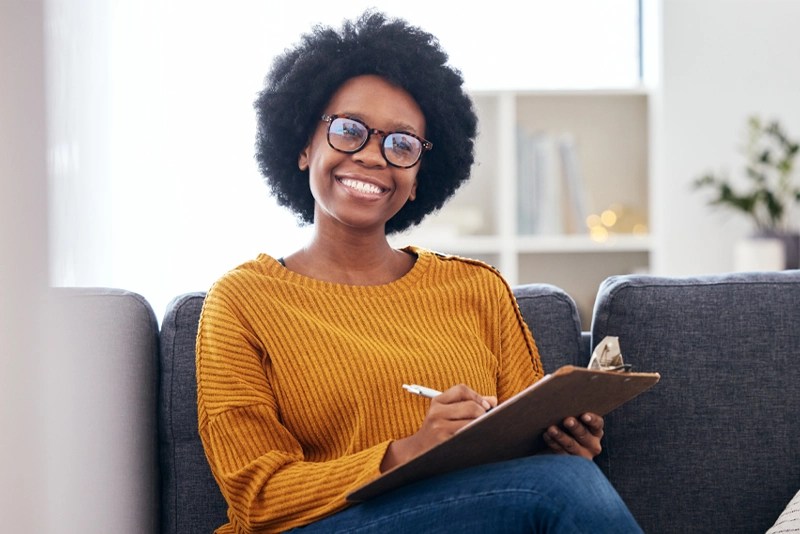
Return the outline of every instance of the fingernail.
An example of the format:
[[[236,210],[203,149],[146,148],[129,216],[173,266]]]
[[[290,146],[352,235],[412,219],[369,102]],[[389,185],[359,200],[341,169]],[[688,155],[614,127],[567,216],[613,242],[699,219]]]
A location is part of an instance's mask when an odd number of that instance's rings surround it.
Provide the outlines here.
[[[491,407],[491,406],[488,401],[484,400],[483,399],[482,405],[484,408],[484,409],[488,411]]]
[[[592,418],[589,414],[584,414],[582,417],[583,421],[588,423],[591,422]]]
[[[569,428],[571,428],[575,427],[576,423],[576,422],[574,419],[570,418],[565,422],[565,426]]]

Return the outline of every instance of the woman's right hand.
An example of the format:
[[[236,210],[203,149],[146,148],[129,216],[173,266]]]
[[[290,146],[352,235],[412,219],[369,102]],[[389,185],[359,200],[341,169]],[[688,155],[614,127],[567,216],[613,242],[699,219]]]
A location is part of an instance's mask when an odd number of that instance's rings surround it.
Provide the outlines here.
[[[394,441],[388,448],[381,464],[381,471],[383,472],[397,465],[404,463],[449,438],[474,419],[482,415],[498,404],[495,396],[482,396],[465,385],[461,384],[452,387],[432,399],[426,416],[419,430],[414,434],[408,437]]]

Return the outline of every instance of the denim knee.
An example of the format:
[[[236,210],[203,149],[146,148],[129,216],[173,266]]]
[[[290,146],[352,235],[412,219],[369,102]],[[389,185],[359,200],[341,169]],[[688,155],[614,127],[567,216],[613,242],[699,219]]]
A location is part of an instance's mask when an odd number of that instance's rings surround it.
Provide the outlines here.
[[[618,494],[595,463],[589,460],[575,456],[553,455],[550,460],[554,464],[552,469],[548,469],[548,483],[539,487],[551,502],[549,506],[539,507],[537,513],[542,531],[557,531],[594,532],[639,533],[641,530]],[[546,517],[548,508],[554,512],[554,517]]]
[[[557,455],[540,455],[462,470],[407,486],[363,504],[352,507],[297,531],[310,532],[332,532],[385,533],[421,530],[433,533],[448,533],[462,528],[474,533],[526,533],[535,532],[558,533],[637,533],[641,531],[614,489],[594,463],[586,459]]]

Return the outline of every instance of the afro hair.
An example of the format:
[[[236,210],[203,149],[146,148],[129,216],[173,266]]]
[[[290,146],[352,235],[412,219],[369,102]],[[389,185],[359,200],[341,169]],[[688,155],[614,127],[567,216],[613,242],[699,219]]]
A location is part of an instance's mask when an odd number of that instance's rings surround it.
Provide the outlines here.
[[[408,203],[385,225],[387,234],[403,231],[418,223],[427,215],[439,209],[469,177],[473,161],[477,119],[471,100],[464,90],[461,72],[447,65],[448,57],[434,36],[400,19],[390,19],[380,12],[368,11],[354,21],[345,21],[340,31],[324,26],[315,26],[311,33],[304,35],[300,43],[276,58],[254,105],[257,113],[256,158],[259,169],[279,204],[293,210],[301,223],[312,224],[314,216],[314,199],[310,190],[308,170],[298,169],[298,157],[318,124],[323,110],[339,87],[353,77],[371,74],[380,76],[406,91],[416,100],[426,119],[426,138],[433,143],[433,149],[423,155],[417,177],[417,199]]]

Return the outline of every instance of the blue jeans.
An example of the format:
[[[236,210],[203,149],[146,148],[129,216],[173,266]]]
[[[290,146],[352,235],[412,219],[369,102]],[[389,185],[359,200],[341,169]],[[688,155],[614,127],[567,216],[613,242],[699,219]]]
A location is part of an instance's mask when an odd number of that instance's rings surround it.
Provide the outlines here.
[[[470,534],[491,533],[509,534],[514,533],[638,533],[642,531],[617,493],[593,462],[574,456],[544,454],[509,461],[475,467],[436,477],[407,486],[347,509],[302,528],[291,530],[298,534],[327,533],[374,533],[378,534],[409,532],[439,533],[466,532]]]

